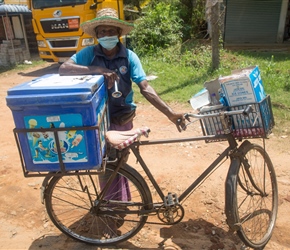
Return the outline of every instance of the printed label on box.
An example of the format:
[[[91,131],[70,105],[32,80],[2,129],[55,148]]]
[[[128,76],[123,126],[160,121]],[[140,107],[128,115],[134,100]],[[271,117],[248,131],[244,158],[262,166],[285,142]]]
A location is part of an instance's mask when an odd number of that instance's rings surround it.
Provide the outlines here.
[[[258,67],[254,67],[256,68],[242,70],[239,72],[230,76],[222,77],[219,80],[223,91],[228,102],[229,106],[233,106],[245,104],[250,103],[254,103],[262,101],[266,96],[261,78],[260,72]]]
[[[49,163],[55,163],[59,162],[55,140],[54,133],[50,131],[45,132],[39,132],[27,133],[27,136],[33,161],[34,164]],[[87,162],[87,152],[84,131],[82,130],[74,130],[73,129],[66,131],[59,131],[58,134],[62,158],[63,162]],[[25,125],[26,128],[62,128],[67,127],[82,126],[82,116],[79,114],[62,114],[64,115],[50,116],[28,116],[24,117]]]
[[[258,67],[255,67],[251,73],[250,72],[249,77],[253,86],[255,94],[257,101],[258,102],[262,101],[266,96],[266,92],[265,94],[264,87],[262,81],[260,72]]]
[[[223,84],[222,82],[222,87],[227,99],[229,102],[231,106],[239,105],[241,104],[248,103],[252,103],[256,102],[256,99],[254,93],[253,93],[251,84],[248,78],[244,77],[245,78],[241,78],[224,82]]]

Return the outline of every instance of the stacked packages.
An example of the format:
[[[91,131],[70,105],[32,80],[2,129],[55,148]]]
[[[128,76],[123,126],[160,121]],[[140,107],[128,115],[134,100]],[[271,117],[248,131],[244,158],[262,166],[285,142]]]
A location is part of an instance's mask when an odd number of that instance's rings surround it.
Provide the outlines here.
[[[273,126],[274,122],[271,108],[270,97],[266,95],[258,66],[233,71],[231,75],[220,77],[219,78],[204,84],[205,89],[191,98],[190,102],[193,108],[197,110],[202,114],[216,112],[227,109],[228,110],[237,110],[244,109],[250,104],[253,108],[253,112],[249,116],[237,115],[232,116],[232,127],[234,135],[238,138],[243,137],[263,137]],[[222,134],[223,129],[219,119],[207,118],[203,120],[203,126],[205,130],[205,134],[209,135]],[[199,103],[195,102],[203,97],[203,102],[199,101]],[[217,104],[215,98],[217,98],[219,102]],[[198,105],[201,103],[207,103],[204,105]]]

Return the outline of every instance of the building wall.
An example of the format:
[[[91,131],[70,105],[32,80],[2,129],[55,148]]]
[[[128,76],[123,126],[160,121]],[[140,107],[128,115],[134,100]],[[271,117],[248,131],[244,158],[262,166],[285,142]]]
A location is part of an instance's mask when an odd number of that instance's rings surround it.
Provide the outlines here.
[[[280,21],[281,10],[282,2],[284,0],[242,0],[227,0],[226,5],[225,26],[224,39],[225,45],[230,44],[272,44],[277,42],[277,38]]]

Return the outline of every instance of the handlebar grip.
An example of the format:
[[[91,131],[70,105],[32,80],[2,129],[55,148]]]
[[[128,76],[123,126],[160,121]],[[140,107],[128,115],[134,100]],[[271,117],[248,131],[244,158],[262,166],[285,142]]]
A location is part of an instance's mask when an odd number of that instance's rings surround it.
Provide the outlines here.
[[[189,121],[189,117],[190,117],[188,113],[185,113],[184,116],[185,119]],[[179,118],[179,120],[178,118],[176,124],[179,125],[182,123],[182,119]]]
[[[248,116],[249,114],[253,112],[253,110],[252,105],[249,105],[244,109],[243,114],[244,116]]]

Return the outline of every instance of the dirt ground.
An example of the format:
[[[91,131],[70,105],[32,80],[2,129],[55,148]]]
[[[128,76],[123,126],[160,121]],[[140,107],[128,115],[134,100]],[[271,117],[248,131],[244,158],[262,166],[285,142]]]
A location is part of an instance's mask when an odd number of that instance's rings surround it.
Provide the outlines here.
[[[39,177],[24,178],[12,130],[14,126],[11,110],[6,106],[5,98],[9,88],[45,74],[58,73],[58,64],[47,63],[44,67],[36,67],[20,72],[5,72],[0,75],[0,87],[2,112],[0,114],[0,208],[0,249],[27,249],[31,250],[42,249],[68,249],[77,250],[82,249],[95,250],[100,248],[80,243],[68,238],[57,230],[47,217],[44,206],[40,203],[40,188],[43,178]],[[150,224],[144,227],[134,238],[117,246],[112,246],[111,249],[192,249],[196,250],[205,249],[213,250],[222,249],[230,250],[239,249],[245,249],[236,235],[229,231],[225,221],[224,208],[224,182],[228,166],[228,161],[224,166],[214,172],[183,205],[185,209],[185,217],[178,225],[169,226]],[[142,154],[163,190],[170,192],[179,193],[200,174],[204,168],[226,146],[223,142],[213,143],[194,142],[188,143],[165,144],[146,147],[141,147]],[[280,135],[273,133],[266,142],[266,147],[276,169],[279,187],[279,207],[277,223],[272,237],[265,250],[283,250],[290,249],[290,213],[290,169],[288,165],[290,161],[290,139],[283,131]],[[138,103],[137,117],[135,119],[135,127],[146,125],[151,128],[150,139],[176,138],[199,135],[201,131],[198,123],[194,123],[186,132],[179,133],[174,126],[159,112],[147,103]],[[184,112],[192,111],[189,105],[183,105],[171,104],[174,109]],[[129,163],[138,168],[134,158],[130,156]],[[256,143],[262,144],[261,139],[255,139]],[[158,221],[153,218],[149,221]],[[284,128],[285,131],[290,128]]]

